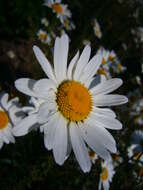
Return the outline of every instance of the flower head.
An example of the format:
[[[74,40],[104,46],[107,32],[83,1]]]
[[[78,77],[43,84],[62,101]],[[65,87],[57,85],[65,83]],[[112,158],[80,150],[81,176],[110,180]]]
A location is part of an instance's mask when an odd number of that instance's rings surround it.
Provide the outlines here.
[[[45,31],[41,29],[40,29],[37,34],[38,37],[40,41],[46,44],[50,44],[51,42],[51,38],[49,34]]]
[[[108,162],[104,161],[102,164],[102,171],[100,175],[99,188],[97,189],[101,190],[102,185],[103,185],[103,189],[105,190],[109,190],[110,184],[112,181],[112,179],[115,173],[114,168],[112,162]]]
[[[68,65],[67,65],[69,42],[68,36],[64,34],[61,38],[57,37],[55,42],[54,51],[54,69],[50,64],[40,49],[36,46],[33,47],[34,52],[40,64],[48,78],[35,81],[31,79],[20,79],[15,82],[16,88],[29,96],[38,98],[43,101],[36,116],[39,123],[44,132],[44,140],[45,146],[48,150],[52,149],[56,163],[62,165],[67,157],[69,156],[72,148],[79,163],[83,171],[86,172],[90,171],[91,166],[91,162],[88,151],[88,147],[89,147],[105,160],[110,160],[110,152],[115,153],[116,151],[116,144],[114,139],[107,129],[113,129],[117,130],[122,128],[122,124],[117,120],[114,112],[105,106],[121,105],[129,100],[124,96],[120,95],[108,94],[123,84],[121,79],[102,80],[99,84],[95,75],[102,62],[102,56],[98,54],[90,58],[91,49],[89,45],[86,46],[80,56],[78,51]],[[25,127],[24,122],[22,127]]]
[[[54,11],[57,15],[57,18],[59,18],[61,22],[61,23],[65,23],[64,22],[66,19],[71,17],[71,13],[70,10],[69,10],[67,5],[61,3],[61,0],[45,0],[45,1],[44,5],[47,6],[53,10],[53,13]]]
[[[4,93],[0,94],[0,149],[1,149],[4,143],[9,144],[11,141],[11,143],[15,143],[15,140],[12,131],[12,127],[21,121],[21,120],[24,116],[24,115],[18,102],[19,101],[18,98],[10,99],[12,100],[8,101],[8,94]]]

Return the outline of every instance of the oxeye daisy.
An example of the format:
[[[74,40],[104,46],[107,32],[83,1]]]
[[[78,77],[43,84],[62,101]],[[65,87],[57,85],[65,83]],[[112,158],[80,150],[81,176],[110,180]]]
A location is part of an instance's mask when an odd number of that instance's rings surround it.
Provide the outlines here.
[[[8,101],[8,94],[4,93],[0,94],[0,150],[5,142],[7,144],[11,143],[15,143],[15,140],[12,131],[12,127],[18,123],[20,122],[20,121],[24,116],[23,112],[22,112],[18,102],[19,101],[18,98],[10,99],[12,100]]]
[[[99,185],[98,189],[101,190],[101,189],[103,185],[103,189],[105,190],[109,190],[110,184],[112,181],[112,179],[115,173],[114,168],[112,162],[108,162],[104,161],[102,164],[102,171],[100,175],[100,178]]]
[[[18,79],[15,83],[16,88],[20,91],[30,96],[44,100],[40,106],[40,110],[37,114],[39,122],[44,132],[44,141],[45,145],[48,150],[52,149],[56,163],[62,165],[72,149],[83,171],[86,172],[90,171],[91,166],[91,162],[88,151],[88,146],[99,155],[102,159],[110,160],[110,152],[115,153],[116,151],[116,144],[114,139],[107,129],[113,129],[117,130],[122,128],[122,124],[117,120],[114,112],[110,109],[104,107],[109,106],[120,105],[126,103],[128,100],[124,95],[108,94],[122,85],[122,79],[117,79],[103,80],[99,83],[97,83],[95,75],[102,61],[102,56],[98,54],[90,58],[91,49],[89,45],[86,46],[80,56],[78,51],[68,65],[67,64],[69,44],[69,40],[67,35],[62,35],[62,38],[57,37],[55,42],[54,51],[54,68],[53,68],[40,49],[36,46],[33,47],[34,52],[41,66],[49,79],[45,78],[37,81],[37,82],[31,79]]]
[[[136,161],[140,161],[143,162],[143,131],[141,130],[136,130],[132,135],[132,144],[129,148],[128,146],[128,157],[131,158],[130,162],[134,161],[132,160]]]
[[[40,29],[37,34],[38,37],[40,41],[46,44],[49,44],[49,46],[51,42],[51,38],[49,34],[45,31],[41,29]]]
[[[71,13],[69,9],[68,10],[68,5],[63,4],[62,5],[61,0],[45,0],[45,1],[44,5],[47,6],[53,10],[53,13],[54,11],[57,15],[57,19],[58,17],[63,25],[64,23],[64,22],[66,19],[71,17]]]
[[[22,110],[26,115],[21,122],[20,122],[16,125],[14,127],[12,131],[13,131],[14,136],[22,136],[27,134],[33,129],[37,129],[35,128],[39,127],[40,118],[38,116],[38,111],[39,113],[41,112],[40,107],[43,102],[44,102],[43,100],[38,98],[32,97],[29,101],[30,105],[23,107],[22,106]],[[41,128],[40,127],[42,133],[43,130],[41,126]]]

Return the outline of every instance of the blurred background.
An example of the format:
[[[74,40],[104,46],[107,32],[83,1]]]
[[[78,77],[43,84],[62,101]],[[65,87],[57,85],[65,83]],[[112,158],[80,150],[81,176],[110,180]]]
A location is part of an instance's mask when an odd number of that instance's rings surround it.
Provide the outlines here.
[[[107,78],[116,77],[122,78],[124,82],[123,86],[117,92],[126,95],[129,99],[129,103],[114,109],[123,124],[123,130],[112,132],[116,140],[118,149],[118,155],[112,155],[115,163],[115,174],[110,185],[110,190],[127,190],[125,189],[139,190],[143,189],[143,134],[140,142],[134,142],[133,137],[137,132],[143,133],[143,98],[142,96],[143,90],[142,86],[143,82],[143,0],[62,0],[58,5],[66,5],[65,16],[58,17],[61,12],[60,6],[44,6],[44,0],[11,0],[0,0],[0,91],[4,91],[9,93],[11,98],[16,96],[20,96],[20,100],[23,105],[28,100],[24,95],[16,90],[14,86],[14,81],[19,78],[25,77],[37,79],[43,78],[44,74],[33,53],[32,49],[33,45],[38,45],[53,64],[53,47],[56,36],[66,33],[69,35],[70,41],[69,60],[73,57],[78,49],[81,51],[86,44],[90,44],[92,48],[92,55],[94,55],[99,49],[103,51],[103,63],[98,73],[106,76]],[[43,134],[33,131],[26,136],[16,139],[16,144],[5,145],[0,151],[0,190],[27,190],[56,189],[60,190],[67,189],[71,190],[81,189],[85,190],[94,189],[98,189],[98,185],[101,171],[100,162],[98,158],[90,173],[84,174],[80,169],[73,155],[66,161],[62,167],[58,166],[54,161],[52,154],[44,148],[43,138]],[[138,144],[139,149],[135,150],[130,147],[134,144]]]

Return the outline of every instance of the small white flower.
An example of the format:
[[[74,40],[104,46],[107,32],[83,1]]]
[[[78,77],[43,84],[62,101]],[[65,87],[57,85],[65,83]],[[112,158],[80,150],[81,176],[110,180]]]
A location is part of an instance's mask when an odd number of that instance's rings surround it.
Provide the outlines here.
[[[120,95],[108,94],[120,87],[122,84],[122,80],[118,79],[102,80],[99,84],[95,75],[102,62],[102,58],[100,54],[95,55],[90,60],[91,47],[87,45],[79,57],[79,51],[70,62],[67,69],[67,64],[69,44],[69,40],[67,35],[62,35],[62,38],[57,37],[55,42],[54,51],[54,70],[53,68],[42,52],[38,47],[34,46],[33,50],[41,66],[48,78],[35,81],[31,79],[18,79],[15,83],[16,88],[20,91],[30,96],[44,100],[44,101],[41,105],[36,118],[44,132],[44,140],[45,146],[48,150],[52,149],[56,163],[62,165],[67,157],[70,153],[72,148],[81,167],[84,172],[89,172],[91,167],[91,161],[88,152],[87,145],[101,157],[106,160],[110,159],[110,152],[116,153],[116,144],[114,139],[107,129],[111,129],[118,130],[122,128],[122,124],[116,119],[116,115],[111,109],[102,107],[125,104],[128,100],[125,96]],[[25,126],[24,122],[22,127],[23,129]],[[94,85],[90,85],[94,82]]]
[[[49,25],[49,21],[45,18],[42,18],[41,21],[42,24],[46,27],[50,26]]]
[[[14,136],[22,136],[27,134],[33,129],[37,129],[39,126],[40,118],[38,116],[38,111],[39,113],[41,112],[40,107],[44,102],[45,101],[39,98],[32,97],[29,102],[30,104],[30,106],[26,106],[22,108],[22,111],[28,115],[26,116],[25,116],[23,120],[16,125],[14,126],[13,131]],[[40,131],[43,132],[43,128],[41,126]]]
[[[24,115],[23,114],[20,107],[18,102],[19,100],[18,98],[10,99],[12,100],[8,101],[8,94],[5,93],[0,95],[0,150],[5,142],[7,144],[11,143],[15,143],[15,140],[12,131],[12,127],[18,123],[20,122]]]
[[[102,35],[101,29],[99,24],[97,20],[98,19],[94,19],[93,26],[94,33],[97,38],[101,39]]]
[[[110,184],[112,181],[112,179],[115,173],[112,162],[111,161],[109,162],[104,161],[102,164],[102,171],[100,175],[100,178],[99,185],[98,189],[101,190],[101,189],[103,185],[103,189],[105,190],[109,190],[110,186]]]
[[[141,130],[136,130],[132,135],[131,146],[129,146],[127,150],[128,150],[128,157],[133,159],[130,160],[131,163],[134,159],[135,161],[139,161],[143,162],[143,131]]]
[[[69,9],[68,10],[68,5],[63,4],[62,5],[61,0],[45,0],[45,1],[44,5],[50,7],[48,8],[52,8],[53,12],[55,12],[57,15],[57,19],[58,17],[63,25],[64,23],[64,22],[66,19],[71,17],[71,13]]]
[[[14,59],[16,55],[15,55],[14,51],[10,50],[7,52],[8,57],[12,59]]]
[[[40,29],[37,34],[38,37],[40,41],[46,44],[50,45],[51,41],[51,38],[49,34],[45,31],[41,29]]]

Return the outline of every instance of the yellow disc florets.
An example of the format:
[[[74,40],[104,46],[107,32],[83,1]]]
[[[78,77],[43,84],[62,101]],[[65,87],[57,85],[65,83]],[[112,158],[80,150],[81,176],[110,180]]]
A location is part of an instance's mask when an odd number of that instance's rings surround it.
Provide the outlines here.
[[[102,181],[106,181],[108,178],[108,170],[105,166],[102,171],[101,176]]]
[[[52,9],[59,14],[62,14],[63,10],[61,4],[57,3],[55,3],[52,5]]]
[[[78,122],[78,121],[82,121],[87,117],[90,112],[92,108],[92,103],[91,96],[88,90],[85,86],[78,82],[74,81],[64,81],[59,87],[57,93],[57,98],[56,100],[58,107],[59,110],[65,118],[71,121]]]
[[[2,129],[6,127],[9,121],[9,119],[7,113],[3,111],[0,111],[0,129]]]

